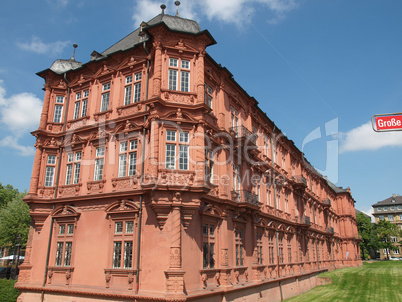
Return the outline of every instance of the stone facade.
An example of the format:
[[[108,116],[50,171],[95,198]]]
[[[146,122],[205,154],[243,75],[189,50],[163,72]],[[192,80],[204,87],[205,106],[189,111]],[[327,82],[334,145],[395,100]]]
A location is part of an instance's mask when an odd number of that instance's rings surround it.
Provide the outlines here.
[[[261,301],[269,296],[274,301],[304,292],[315,286],[317,273],[342,267],[361,265],[353,198],[349,189],[338,188],[320,175],[304,158],[302,153],[259,108],[256,101],[237,84],[228,70],[216,63],[206,52],[206,47],[216,43],[208,31],[201,31],[194,21],[161,14],[101,54],[94,52],[90,62],[82,64],[73,59],[56,61],[51,68],[38,73],[45,81],[45,96],[39,129],[33,132],[36,137],[36,151],[29,194],[25,199],[31,210],[32,222],[26,255],[16,287],[22,292],[18,301],[40,301],[43,295],[46,301],[129,301]]]

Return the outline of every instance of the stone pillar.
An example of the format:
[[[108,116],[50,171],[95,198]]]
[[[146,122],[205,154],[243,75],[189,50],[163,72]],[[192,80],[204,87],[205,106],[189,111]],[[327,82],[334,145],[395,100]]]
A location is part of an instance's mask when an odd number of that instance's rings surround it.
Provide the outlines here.
[[[203,186],[205,181],[205,148],[204,150],[205,142],[205,132],[204,125],[200,123],[197,127],[194,138],[195,142],[192,142],[192,146],[194,151],[192,153],[193,159],[195,163],[195,185],[198,186]]]
[[[155,182],[156,181],[158,176],[159,154],[159,127],[158,123],[154,120],[152,120],[151,125],[151,137],[150,160],[149,173]],[[145,158],[142,159],[145,160]]]
[[[33,166],[31,180],[29,191],[28,195],[37,195],[38,184],[42,158],[42,148],[37,142],[35,145],[36,149]]]
[[[160,96],[161,91],[162,71],[162,46],[160,42],[154,42],[153,45],[155,48],[154,72],[153,79],[153,89],[152,96]]]
[[[45,94],[42,111],[40,120],[39,125],[39,129],[45,129],[46,127],[48,115],[49,108],[50,104],[50,100],[51,92],[49,87],[47,86],[49,85],[45,85]]]
[[[229,214],[225,212],[223,216],[223,218],[220,229],[221,229],[220,234],[220,238],[219,238],[221,243],[220,258],[220,283],[221,287],[227,287],[231,285],[231,270],[229,260],[228,248],[230,243],[232,242],[228,242],[228,237],[229,239],[228,232],[228,220]]]
[[[181,245],[181,205],[182,201],[180,192],[175,192],[172,203],[171,221],[172,225],[171,232],[171,241],[170,252],[169,269],[165,271],[166,283],[166,295],[172,296],[180,296],[184,295],[184,276],[185,272],[182,270]]]
[[[204,101],[204,86],[205,82],[204,77],[204,59],[205,51],[202,49],[199,53],[196,65],[197,77],[197,84],[196,82],[197,88],[197,103],[203,103]]]

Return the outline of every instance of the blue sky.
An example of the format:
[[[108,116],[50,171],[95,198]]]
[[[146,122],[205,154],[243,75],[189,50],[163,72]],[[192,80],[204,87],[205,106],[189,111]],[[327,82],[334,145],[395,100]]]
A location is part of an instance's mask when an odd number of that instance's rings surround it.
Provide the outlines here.
[[[206,49],[213,58],[231,71],[235,79],[250,95],[255,97],[264,111],[306,156],[312,164],[339,186],[350,187],[358,209],[369,212],[372,204],[394,194],[402,194],[401,182],[402,160],[402,132],[374,133],[369,122],[374,114],[401,112],[402,98],[402,1],[347,0],[247,0],[213,0],[197,1],[183,0],[179,10],[180,16],[195,19],[203,29],[208,29],[218,44]],[[35,139],[28,133],[37,128],[44,94],[42,90],[44,80],[34,74],[49,67],[57,58],[71,58],[73,42],[78,44],[76,60],[87,63],[93,50],[101,52],[137,28],[142,20],[147,21],[160,12],[159,4],[167,4],[167,14],[175,14],[174,1],[123,0],[119,1],[59,0],[23,1],[3,0],[0,16],[0,182],[24,190],[29,188],[33,160]]]

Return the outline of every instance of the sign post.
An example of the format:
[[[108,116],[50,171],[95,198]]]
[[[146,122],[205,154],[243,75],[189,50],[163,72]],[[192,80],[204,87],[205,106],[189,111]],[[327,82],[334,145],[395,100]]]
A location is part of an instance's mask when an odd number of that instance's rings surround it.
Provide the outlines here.
[[[372,118],[372,124],[373,130],[377,132],[392,131],[402,131],[402,113],[395,113],[391,114],[384,114],[374,115]]]

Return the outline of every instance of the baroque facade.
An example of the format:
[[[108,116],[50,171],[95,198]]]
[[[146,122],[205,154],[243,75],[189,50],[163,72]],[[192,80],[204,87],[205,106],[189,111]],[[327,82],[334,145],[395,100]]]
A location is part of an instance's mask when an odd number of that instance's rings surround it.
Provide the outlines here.
[[[21,267],[17,287],[21,293],[18,301],[98,301],[192,301],[257,301],[269,296],[274,301],[304,292],[315,286],[317,273],[342,267],[361,265],[354,205],[350,190],[337,187],[321,175],[308,163],[303,154],[258,107],[258,103],[237,84],[228,70],[215,62],[205,50],[216,42],[207,30],[201,31],[197,22],[162,13],[102,53],[94,51],[89,62],[82,64],[72,59],[55,61],[51,67],[37,74],[45,80],[45,96],[39,128],[32,134],[36,136],[36,151],[29,194],[25,199],[30,207],[32,219],[25,260]]]
[[[375,223],[377,223],[381,220],[385,220],[397,225],[397,230],[402,230],[402,196],[394,194],[392,196],[384,200],[372,205],[374,211],[373,215],[375,219]],[[380,260],[388,259],[388,257],[394,257],[398,258],[402,257],[402,249],[401,242],[402,238],[394,236],[392,236],[391,241],[393,242],[394,248],[389,250],[385,249],[379,249]]]

